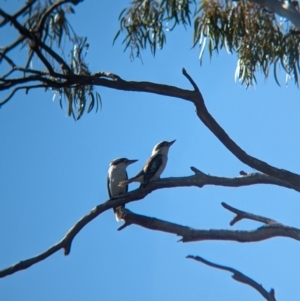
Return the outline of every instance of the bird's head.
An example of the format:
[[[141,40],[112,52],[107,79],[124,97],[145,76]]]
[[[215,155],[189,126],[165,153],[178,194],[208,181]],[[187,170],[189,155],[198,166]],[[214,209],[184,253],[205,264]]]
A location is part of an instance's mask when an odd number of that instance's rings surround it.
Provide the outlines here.
[[[161,152],[168,151],[170,146],[177,140],[173,140],[169,142],[168,141],[164,141],[160,142],[154,146],[152,153],[152,155],[159,152],[159,153]]]
[[[126,167],[138,161],[134,159],[130,160],[126,158],[117,158],[110,162],[110,166],[118,167],[121,166]]]

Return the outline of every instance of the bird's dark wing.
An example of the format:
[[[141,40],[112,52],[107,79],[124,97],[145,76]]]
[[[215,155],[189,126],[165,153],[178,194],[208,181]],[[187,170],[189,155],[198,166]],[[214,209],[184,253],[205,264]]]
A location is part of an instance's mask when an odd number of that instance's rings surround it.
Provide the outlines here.
[[[125,189],[126,193],[128,193],[128,186],[127,184]],[[126,181],[128,179],[128,175],[126,170]]]
[[[159,169],[161,167],[163,159],[161,158],[164,157],[160,154],[156,154],[150,158],[146,164],[144,180],[144,183],[142,184],[146,185],[149,182]]]
[[[109,185],[110,184],[109,175],[107,175],[107,187],[108,193],[110,200],[112,198]]]

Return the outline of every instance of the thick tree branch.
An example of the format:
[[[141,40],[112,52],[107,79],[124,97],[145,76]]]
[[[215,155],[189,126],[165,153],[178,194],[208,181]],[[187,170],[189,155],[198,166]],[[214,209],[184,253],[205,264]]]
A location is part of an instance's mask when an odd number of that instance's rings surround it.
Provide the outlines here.
[[[12,59],[8,57],[8,56],[4,54],[0,51],[0,63],[3,58],[8,64],[9,64],[11,68],[14,68],[16,66]],[[3,78],[1,77],[0,77],[1,80]]]
[[[210,240],[235,241],[240,243],[249,242],[256,242],[276,237],[288,237],[300,241],[300,229],[283,225],[279,223],[270,224],[250,231],[228,230],[218,229],[204,230],[200,230],[185,226],[184,226],[154,218],[136,214],[128,210],[124,209],[123,218],[125,222],[118,230],[122,230],[128,226],[134,224],[148,229],[170,233],[183,237],[178,241],[185,242],[192,242]]]
[[[72,74],[73,73],[67,63],[63,60],[61,56],[60,56],[52,49],[44,43],[40,41],[35,41],[39,44],[36,44],[41,47],[45,51],[60,64],[60,66],[64,68],[70,74]],[[35,52],[37,48],[34,48]]]
[[[8,14],[4,11],[1,8],[0,11],[0,17],[1,15],[4,19],[6,23],[7,21],[11,22],[14,26],[19,32],[22,36],[30,37],[31,35],[30,31],[25,27],[20,24],[15,17]]]
[[[277,223],[265,226],[252,231],[213,230],[197,230],[192,228],[171,223],[157,219],[135,214],[125,209],[124,214],[125,223],[121,229],[131,224],[136,224],[149,229],[157,230],[182,236],[181,242],[187,242],[209,240],[228,240],[240,242],[252,242],[259,241],[279,236],[287,237],[300,240],[300,230]],[[162,179],[154,182],[150,182],[145,188],[132,191],[122,197],[107,201],[93,208],[88,214],[83,217],[69,230],[61,241],[54,245],[44,252],[34,257],[16,264],[10,267],[0,271],[0,278],[30,267],[30,266],[43,260],[59,250],[64,249],[65,256],[70,253],[72,241],[75,237],[86,225],[103,212],[112,208],[131,202],[143,199],[150,193],[158,189],[165,188],[178,187],[178,183],[182,183],[181,187],[196,186],[202,187],[203,185],[196,181],[197,175],[190,177]],[[195,178],[192,181],[188,178]]]
[[[206,260],[199,256],[195,256],[189,255],[185,258],[192,259],[205,264],[211,267],[231,272],[233,273],[232,278],[237,281],[246,284],[250,286],[260,293],[267,301],[276,301],[275,297],[275,293],[274,289],[271,289],[269,293],[263,286],[259,284],[255,281],[247,276],[240,272],[235,269],[228,267],[216,264]]]
[[[191,96],[191,101],[195,104],[196,108],[196,112],[199,118],[208,128],[221,142],[228,150],[242,162],[255,169],[261,172],[277,178],[283,181],[285,181],[297,187],[300,187],[300,175],[291,172],[283,169],[279,169],[268,164],[267,163],[249,155],[231,139],[228,135],[224,130],[209,113],[205,105],[203,97],[199,90],[195,90]],[[192,80],[184,68],[183,73],[191,83],[194,87],[196,85]]]
[[[232,140],[224,130],[209,113],[205,105],[203,97],[195,83],[185,69],[183,69],[183,73],[191,83],[195,90],[193,91],[181,89],[176,87],[146,82],[139,82],[125,81],[120,78],[113,80],[109,80],[102,78],[92,80],[95,85],[105,86],[111,88],[128,91],[140,91],[179,98],[192,102],[196,107],[196,112],[199,118],[208,128],[221,142],[226,148],[242,162],[255,169],[261,171],[261,172],[274,177],[291,184],[296,187],[300,188],[300,175],[291,172],[286,170],[276,168],[256,158],[249,155]]]
[[[231,153],[235,156],[242,162],[255,169],[261,172],[278,179],[300,189],[300,175],[294,173],[283,169],[280,169],[270,165],[263,161],[249,155],[230,138],[224,130],[209,113],[205,105],[203,97],[195,83],[185,69],[183,69],[183,73],[191,83],[195,90],[193,91],[182,89],[177,87],[153,83],[151,82],[142,82],[126,81],[115,75],[109,74],[108,78],[103,78],[105,73],[101,72],[93,76],[70,75],[68,78],[67,85],[71,86],[75,84],[86,85],[97,85],[124,91],[135,91],[152,93],[172,97],[180,98],[193,103],[196,107],[197,116]],[[5,85],[0,84],[0,90],[10,88],[14,85],[18,84],[18,81],[12,79],[10,83]],[[64,86],[67,84],[65,82],[56,84],[59,88],[59,85]],[[46,50],[47,46],[42,46]],[[28,77],[26,81],[31,80]],[[49,52],[52,56],[54,54]]]
[[[300,29],[300,13],[295,7],[292,2],[292,1],[269,0],[250,0],[250,1],[259,5],[267,8],[275,13],[276,13],[287,19],[293,23],[296,28]]]
[[[34,51],[42,62],[46,67],[50,75],[51,73],[51,75],[55,74],[55,72],[52,66],[45,57],[40,50],[38,46],[33,47]],[[31,56],[33,56],[33,53],[31,53]],[[26,63],[26,64],[27,65],[29,62]]]
[[[35,75],[30,75],[26,77],[9,79],[1,79],[0,81],[4,82],[0,84],[0,91],[2,90],[6,90],[15,86],[30,82],[39,82],[42,84],[38,85],[40,84],[32,85],[34,84],[28,85],[28,87],[37,88],[44,87],[44,85],[47,85],[47,88],[59,88],[67,86],[69,87],[69,84],[65,82],[57,82],[53,80],[52,80],[48,77],[44,77],[40,75],[34,74]],[[21,88],[22,90],[22,85],[15,88]]]

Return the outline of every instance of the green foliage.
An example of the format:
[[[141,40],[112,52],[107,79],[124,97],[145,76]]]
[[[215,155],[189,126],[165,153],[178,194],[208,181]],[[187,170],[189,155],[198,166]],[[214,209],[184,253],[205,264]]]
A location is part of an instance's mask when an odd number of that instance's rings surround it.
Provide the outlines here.
[[[3,57],[11,69],[5,74],[0,74],[4,88],[14,87],[18,82],[14,81],[10,84],[10,79],[18,72],[20,83],[30,82],[32,74],[39,77],[43,87],[51,89],[56,94],[60,94],[60,106],[63,107],[63,100],[67,103],[68,116],[73,116],[77,121],[85,111],[88,113],[94,108],[102,105],[100,95],[94,91],[92,85],[80,84],[68,84],[70,78],[78,76],[89,77],[91,73],[85,61],[89,46],[85,37],[78,36],[68,21],[67,16],[74,13],[73,7],[66,3],[70,2],[76,5],[79,1],[73,1],[63,0],[59,1],[45,0],[28,0],[26,4],[18,11],[14,15],[9,15],[0,9],[0,14],[3,18],[0,23],[0,27],[8,24],[9,19],[19,34],[12,44],[0,49],[0,57]],[[27,60],[23,66],[18,66],[14,63],[13,56],[9,57],[10,51],[20,45],[23,51],[27,51]],[[0,105],[6,102],[14,95],[15,91],[22,89],[28,90],[37,87],[33,85],[25,86],[20,85],[12,91],[9,97],[0,102]],[[65,60],[64,54],[66,49],[70,49],[69,56],[69,61]],[[44,65],[38,64],[32,64],[37,57]],[[41,67],[41,69],[32,69],[34,65]],[[43,70],[46,66],[47,71]]]
[[[191,15],[190,6],[196,2],[193,0],[163,0],[159,1],[145,0],[134,0],[129,8],[124,9],[119,16],[120,24],[120,29],[117,33],[114,39],[114,43],[121,31],[125,31],[126,36],[123,41],[125,45],[125,50],[130,47],[130,57],[134,59],[134,56],[140,56],[140,49],[146,49],[147,43],[150,47],[151,52],[155,55],[157,48],[162,49],[164,44],[166,43],[166,38],[165,31],[171,31],[176,25],[183,24],[184,26],[191,25]]]
[[[68,109],[67,111],[69,116],[72,115],[74,119],[79,120],[84,112],[90,113],[95,106],[96,108],[96,113],[100,104],[102,108],[102,103],[100,94],[92,90],[95,88],[91,85],[73,85],[73,86],[56,89],[60,96],[60,105],[62,109],[63,107],[62,100],[65,99],[68,105]],[[74,74],[86,76],[90,76],[91,74],[87,66],[84,61],[86,55],[89,47],[89,44],[86,42],[86,38],[77,38],[77,43],[73,45],[73,50],[71,51],[70,56],[71,60],[69,66],[71,70]],[[86,106],[89,101],[89,104],[86,111]],[[75,115],[74,109],[77,113]]]
[[[287,22],[280,21],[274,14],[259,6],[250,2],[242,1],[237,2],[227,1],[223,2],[219,1],[210,1],[204,0],[197,11],[194,26],[194,45],[199,44],[201,48],[200,55],[201,60],[206,41],[209,43],[208,48],[211,57],[213,52],[225,48],[228,53],[236,53],[238,57],[236,76],[241,82],[247,86],[252,85],[256,81],[255,72],[260,70],[267,79],[271,67],[273,67],[275,80],[279,84],[277,77],[277,68],[279,63],[289,76],[293,76],[298,86],[299,58],[299,48],[300,36],[291,32]]]
[[[234,2],[230,0],[202,0],[198,5],[193,16],[194,20],[194,47],[199,46],[201,64],[205,49],[207,49],[211,58],[215,52],[225,49],[229,54],[236,53],[237,60],[236,78],[247,87],[256,83],[256,73],[260,70],[267,79],[272,68],[275,79],[279,85],[277,74],[278,66],[282,66],[289,78],[294,78],[295,82],[299,87],[299,56],[300,32],[295,31],[288,21],[284,20],[273,13],[253,3],[243,0]],[[148,43],[154,56],[157,45],[160,50],[166,42],[165,32],[173,29],[178,25],[189,25],[191,21],[191,11],[195,3],[187,0],[172,0],[166,1],[134,0],[129,8],[123,10],[120,16],[120,29],[115,38],[119,36],[120,32],[125,31],[125,37],[123,41],[126,50],[129,46],[131,57],[140,56],[140,50],[145,49]],[[167,22],[172,23],[171,28],[166,27]]]

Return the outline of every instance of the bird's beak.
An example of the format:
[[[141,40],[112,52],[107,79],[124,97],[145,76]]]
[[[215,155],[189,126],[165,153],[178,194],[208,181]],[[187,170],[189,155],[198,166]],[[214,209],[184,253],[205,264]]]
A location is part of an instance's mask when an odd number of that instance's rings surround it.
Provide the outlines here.
[[[175,138],[175,140],[168,142],[169,146],[171,146],[176,140]]]
[[[139,160],[134,159],[132,160],[128,160],[127,164],[129,165],[134,163],[138,161]]]

